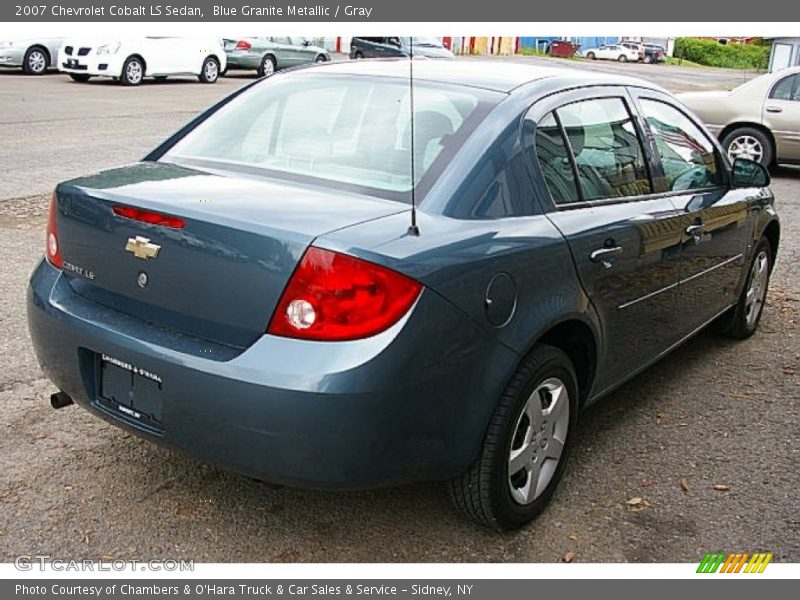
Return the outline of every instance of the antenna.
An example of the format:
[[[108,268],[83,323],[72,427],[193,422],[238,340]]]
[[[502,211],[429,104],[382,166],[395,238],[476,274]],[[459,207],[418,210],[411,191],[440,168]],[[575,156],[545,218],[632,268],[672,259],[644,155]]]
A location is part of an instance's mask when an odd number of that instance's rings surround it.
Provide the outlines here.
[[[410,116],[410,144],[411,160],[410,164],[411,180],[411,223],[408,229],[407,234],[415,236],[419,236],[420,234],[416,218],[416,201],[415,192],[416,188],[415,165],[415,130],[413,68],[413,35],[409,40],[409,94]]]

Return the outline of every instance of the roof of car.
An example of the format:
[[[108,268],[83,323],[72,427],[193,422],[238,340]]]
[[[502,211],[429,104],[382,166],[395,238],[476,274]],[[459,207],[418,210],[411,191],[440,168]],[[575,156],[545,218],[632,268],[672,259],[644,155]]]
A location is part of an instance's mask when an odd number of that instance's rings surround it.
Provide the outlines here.
[[[552,78],[567,79],[572,84],[583,85],[630,85],[661,89],[659,86],[634,78],[566,67],[532,65],[516,62],[489,62],[478,59],[458,58],[456,59],[414,59],[413,75],[416,81],[431,81],[468,86],[508,93],[530,82]],[[386,59],[354,60],[328,63],[322,67],[326,73],[336,73],[358,75],[409,78],[409,62],[407,58]]]

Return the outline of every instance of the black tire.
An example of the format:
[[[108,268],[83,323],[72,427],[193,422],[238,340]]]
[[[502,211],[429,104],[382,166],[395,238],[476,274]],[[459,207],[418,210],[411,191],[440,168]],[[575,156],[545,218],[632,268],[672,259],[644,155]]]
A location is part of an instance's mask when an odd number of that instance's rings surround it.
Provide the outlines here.
[[[646,64],[650,64],[653,63],[653,59],[651,56],[647,55],[646,54],[642,61]]]
[[[736,305],[727,312],[715,322],[714,329],[719,333],[737,339],[745,339],[751,336],[758,328],[766,299],[773,262],[771,246],[766,238],[762,237],[755,250],[747,271],[747,275],[743,288]],[[748,307],[750,288],[756,275],[755,266],[766,258],[766,278],[761,284],[756,292],[754,307]],[[751,316],[751,312],[753,309],[758,311]]]
[[[127,86],[137,86],[141,84],[144,79],[145,69],[145,65],[141,58],[137,56],[129,56],[123,65],[119,80],[122,85]]]
[[[83,83],[87,82],[90,80],[91,76],[86,74],[82,74],[70,73],[69,76],[72,80],[76,82]]]
[[[500,398],[491,417],[479,455],[465,473],[448,482],[449,494],[457,511],[471,520],[498,530],[514,530],[530,522],[546,507],[564,473],[574,438],[578,415],[578,396],[577,379],[572,363],[564,352],[551,346],[538,344],[523,361]],[[563,449],[547,486],[529,503],[523,504],[514,499],[511,489],[513,478],[509,477],[509,458],[514,444],[520,443],[519,432],[523,417],[523,410],[530,399],[541,398],[533,393],[547,382],[555,380],[562,382],[568,396],[567,403],[569,410]],[[534,453],[538,452],[539,441],[531,441],[528,447],[536,447]],[[524,485],[527,477],[526,472],[520,485]],[[548,425],[544,420],[542,431]]]
[[[739,127],[726,134],[721,141],[721,145],[732,161],[734,157],[731,154],[731,147],[737,139],[749,137],[757,140],[763,149],[761,157],[758,161],[764,166],[768,167],[772,165],[774,155],[774,151],[772,141],[766,133],[759,129],[751,127]]]
[[[623,63],[628,62],[628,57],[624,54],[623,54],[618,57],[618,61]]]
[[[204,84],[212,84],[218,81],[220,74],[220,64],[216,57],[210,56],[203,61],[200,74],[198,76],[199,81]]]
[[[322,63],[327,62],[327,60],[325,56],[321,54],[315,57],[314,63]]]
[[[586,58],[590,60],[596,60],[596,56],[593,52],[589,52],[588,54],[587,52]]]
[[[359,59],[363,59],[364,57],[362,52],[358,51],[356,51],[354,55],[354,59],[358,60]]]
[[[47,70],[50,65],[50,58],[48,52],[43,48],[39,46],[29,47],[24,56],[22,68],[24,72],[29,75],[41,75],[47,72]]]
[[[276,61],[274,57],[270,55],[265,55],[258,69],[258,75],[261,77],[268,77],[272,75],[277,70],[277,66]]]

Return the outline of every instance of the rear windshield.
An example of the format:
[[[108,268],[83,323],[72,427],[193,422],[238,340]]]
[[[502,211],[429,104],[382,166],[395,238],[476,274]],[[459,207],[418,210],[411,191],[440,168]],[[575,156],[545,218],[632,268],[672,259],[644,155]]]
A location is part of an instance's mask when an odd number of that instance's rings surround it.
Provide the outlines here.
[[[411,130],[409,83],[403,79],[325,74],[315,70],[306,74],[278,75],[244,93],[219,110],[174,145],[161,160],[202,167],[262,172],[266,176],[308,180],[407,201],[412,186],[428,187],[464,140],[502,95],[464,87],[414,83],[414,182],[411,176]]]

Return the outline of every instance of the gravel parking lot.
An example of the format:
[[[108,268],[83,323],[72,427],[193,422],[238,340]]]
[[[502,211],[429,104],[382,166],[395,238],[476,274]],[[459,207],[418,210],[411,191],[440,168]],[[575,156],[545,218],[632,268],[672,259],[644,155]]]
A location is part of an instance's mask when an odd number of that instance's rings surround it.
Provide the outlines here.
[[[735,342],[704,332],[585,413],[571,466],[549,509],[531,526],[514,534],[496,534],[464,522],[454,514],[440,485],[426,484],[368,492],[337,493],[274,489],[154,446],[105,423],[76,407],[53,412],[47,399],[54,388],[41,374],[28,341],[24,302],[26,280],[43,251],[48,193],[58,180],[136,159],[208,104],[250,80],[241,76],[223,79],[216,85],[170,82],[125,88],[106,82],[78,85],[57,74],[34,78],[0,72],[0,156],[6,172],[0,183],[0,353],[0,562],[22,554],[46,553],[65,559],[192,559],[205,562],[340,561],[558,561],[570,553],[576,561],[699,561],[705,551],[770,551],[777,561],[800,561],[800,518],[798,511],[800,417],[800,170],[776,170],[773,185],[783,222],[782,245],[760,331],[748,341]],[[579,68],[621,70],[651,78],[675,90],[730,87],[749,75],[721,70],[579,62]]]

